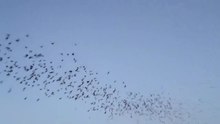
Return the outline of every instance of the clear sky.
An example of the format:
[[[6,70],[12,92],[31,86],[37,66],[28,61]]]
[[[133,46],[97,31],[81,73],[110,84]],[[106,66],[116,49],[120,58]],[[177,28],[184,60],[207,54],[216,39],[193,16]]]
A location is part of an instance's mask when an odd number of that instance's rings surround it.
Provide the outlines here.
[[[10,33],[14,38],[18,37],[37,50],[37,45],[46,43],[52,41],[56,43],[56,49],[49,48],[45,51],[54,60],[54,54],[60,51],[66,51],[74,49],[77,54],[78,61],[89,68],[102,74],[101,80],[106,81],[114,80],[125,81],[127,85],[127,90],[118,87],[120,91],[126,93],[127,91],[138,92],[147,96],[150,93],[162,93],[166,96],[173,98],[178,103],[182,103],[185,111],[188,111],[192,115],[188,122],[189,124],[215,124],[220,123],[220,34],[220,0],[105,0],[0,0],[0,43],[3,42],[6,33]],[[21,91],[19,86],[13,82],[13,80],[3,75],[0,75],[0,81],[5,81],[0,86],[0,123],[5,124],[72,124],[76,123],[81,124],[120,124],[124,123],[129,124],[159,124],[159,122],[141,117],[136,117],[132,119],[125,116],[115,118],[111,120],[101,113],[97,112],[88,113],[85,109],[87,105],[79,102],[75,102],[68,100],[59,101],[54,98],[42,98],[37,104],[35,100],[41,93],[38,91],[29,91],[27,95]],[[26,101],[23,99],[25,94],[34,99]],[[7,92],[9,87],[13,87],[13,91],[9,95]],[[23,38],[26,34],[30,35],[29,39]],[[17,49],[18,53],[23,50],[18,46]],[[109,76],[103,75],[109,71],[111,72]],[[77,43],[77,47],[72,47],[72,44]],[[67,62],[66,65],[71,64]]]

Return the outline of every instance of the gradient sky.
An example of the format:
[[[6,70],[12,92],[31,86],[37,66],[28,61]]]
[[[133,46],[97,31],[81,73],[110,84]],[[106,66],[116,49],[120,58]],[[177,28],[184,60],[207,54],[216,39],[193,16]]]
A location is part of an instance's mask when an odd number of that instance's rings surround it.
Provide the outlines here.
[[[185,106],[186,111],[190,111],[192,117],[189,121],[190,124],[216,124],[220,123],[220,39],[220,0],[105,0],[0,0],[0,39],[2,39],[6,33],[10,33],[15,37],[23,37],[27,34],[30,34],[30,39],[24,42],[31,44],[38,44],[53,41],[58,45],[57,49],[46,51],[49,55],[53,56],[57,51],[74,49],[70,44],[77,43],[76,51],[79,62],[86,65],[91,69],[103,74],[110,71],[110,77],[102,77],[104,81],[113,80],[125,81],[128,86],[127,90],[144,94],[163,92],[165,95],[170,96]],[[61,101],[51,98],[50,99],[44,98],[38,104],[34,100],[26,101],[23,100],[24,94],[17,89],[10,94],[6,93],[9,87],[16,89],[17,85],[13,85],[13,81],[0,74],[0,80],[4,80],[4,84],[0,85],[0,124],[50,124],[120,124],[158,124],[158,122],[150,121],[147,119],[138,117],[131,119],[124,117],[119,117],[112,120],[108,119],[101,113],[97,112],[91,113],[87,113],[85,107],[82,103],[65,100]],[[31,90],[30,95],[33,99],[42,94]],[[121,92],[126,92],[123,88]]]

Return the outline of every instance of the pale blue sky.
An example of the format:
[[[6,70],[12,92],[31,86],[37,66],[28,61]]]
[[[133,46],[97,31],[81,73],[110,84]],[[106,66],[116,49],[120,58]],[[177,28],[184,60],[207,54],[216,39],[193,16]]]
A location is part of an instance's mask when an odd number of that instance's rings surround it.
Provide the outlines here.
[[[48,49],[47,53],[52,56],[58,51],[65,50],[67,51],[72,49],[71,43],[78,43],[76,50],[79,62],[102,74],[111,71],[110,77],[102,76],[104,81],[114,80],[125,81],[128,86],[127,90],[144,94],[164,92],[165,95],[170,96],[183,104],[192,115],[192,118],[189,120],[190,124],[215,124],[220,123],[220,56],[220,1],[216,0],[110,0],[24,0],[0,0],[0,38],[3,39],[5,33],[10,33],[15,37],[24,37],[25,34],[30,34],[30,39],[24,42],[28,44],[43,44],[49,41],[54,41],[58,45],[57,49],[53,50]],[[126,117],[121,117],[110,120],[105,117],[102,113],[87,113],[84,105],[67,100],[59,101],[45,98],[38,103],[23,100],[24,94],[18,90],[9,94],[7,93],[8,87],[13,86],[16,90],[16,85],[12,84],[10,79],[1,75],[0,80],[6,80],[0,87],[0,123],[9,124],[68,124],[78,123],[85,124],[101,124],[106,123],[113,124],[119,124],[123,123],[130,124],[146,124],[149,119],[141,118],[130,119]],[[30,95],[33,99],[42,94],[36,91],[31,91]],[[151,121],[150,124],[157,124],[157,122]],[[123,88],[120,92],[126,92]]]

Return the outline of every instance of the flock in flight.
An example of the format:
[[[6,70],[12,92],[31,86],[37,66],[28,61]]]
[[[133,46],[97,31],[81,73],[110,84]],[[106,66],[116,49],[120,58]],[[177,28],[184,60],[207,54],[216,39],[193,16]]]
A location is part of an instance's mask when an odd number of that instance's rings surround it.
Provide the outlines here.
[[[75,52],[61,52],[56,55],[52,55],[58,59],[56,61],[52,61],[49,56],[42,52],[38,52],[42,49],[47,49],[47,47],[53,48],[56,44],[56,42],[47,42],[47,45],[40,45],[34,47],[38,47],[38,50],[31,49],[32,46],[23,44],[22,40],[26,40],[30,38],[29,33],[21,38],[14,38],[11,34],[7,34],[2,38],[0,40],[0,85],[8,82],[2,80],[4,75],[4,79],[9,78],[15,81],[15,85],[19,85],[21,88],[21,92],[25,92],[26,90],[30,90],[34,88],[38,90],[42,93],[47,97],[51,97],[55,96],[59,100],[67,99],[77,101],[82,101],[90,106],[87,112],[96,111],[100,111],[110,117],[117,116],[127,115],[132,118],[134,116],[145,116],[151,118],[157,119],[161,122],[165,124],[167,120],[173,120],[177,119],[184,120],[183,114],[181,111],[177,111],[173,105],[175,104],[171,98],[165,98],[159,94],[150,94],[146,96],[139,93],[132,92],[128,92],[126,97],[121,96],[121,91],[113,84],[121,83],[122,88],[121,86],[120,90],[127,87],[126,82],[119,82],[115,80],[111,83],[106,84],[100,81],[98,77],[99,73],[92,70],[88,69],[86,65],[80,65]],[[16,46],[20,46],[22,47],[21,52],[15,52]],[[13,92],[13,88],[9,87],[7,91],[9,93]],[[68,68],[62,67],[67,63],[71,65]],[[23,100],[29,100],[29,96],[24,96]],[[38,102],[42,99],[40,97],[35,100]],[[106,72],[106,76],[110,76],[110,72]],[[78,45],[74,42],[73,47],[75,47]],[[25,65],[22,61],[21,60],[25,61]]]

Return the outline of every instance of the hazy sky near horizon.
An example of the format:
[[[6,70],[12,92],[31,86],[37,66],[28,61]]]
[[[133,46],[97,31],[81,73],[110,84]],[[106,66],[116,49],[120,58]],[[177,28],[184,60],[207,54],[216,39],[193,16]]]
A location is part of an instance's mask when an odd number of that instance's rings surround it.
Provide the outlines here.
[[[0,43],[7,32],[15,38],[20,37],[29,45],[43,44],[49,41],[54,41],[57,45],[57,49],[52,50],[48,49],[47,53],[52,56],[58,51],[67,51],[73,48],[70,44],[77,43],[76,51],[79,62],[102,74],[110,71],[110,77],[103,76],[103,81],[116,80],[125,81],[128,87],[127,90],[147,95],[150,93],[163,93],[181,103],[191,113],[190,124],[215,124],[220,123],[220,35],[220,1],[216,0],[109,0],[0,0]],[[23,99],[25,95],[14,85],[12,80],[3,75],[0,75],[0,81],[4,79],[4,83],[0,85],[0,123],[5,124],[46,124],[50,123],[57,124],[71,124],[75,123],[82,124],[119,124],[123,123],[130,124],[160,124],[151,120],[136,117],[132,119],[125,117],[119,117],[112,120],[108,119],[101,113],[97,112],[91,113],[87,113],[83,104],[67,100],[60,101],[52,98],[49,99],[45,98],[37,103],[33,100],[25,101]],[[30,95],[34,100],[40,93],[33,91]],[[14,91],[8,95],[7,91],[9,87],[13,87]],[[27,41],[23,37],[27,34],[31,35]],[[120,92],[126,92],[123,88]]]

